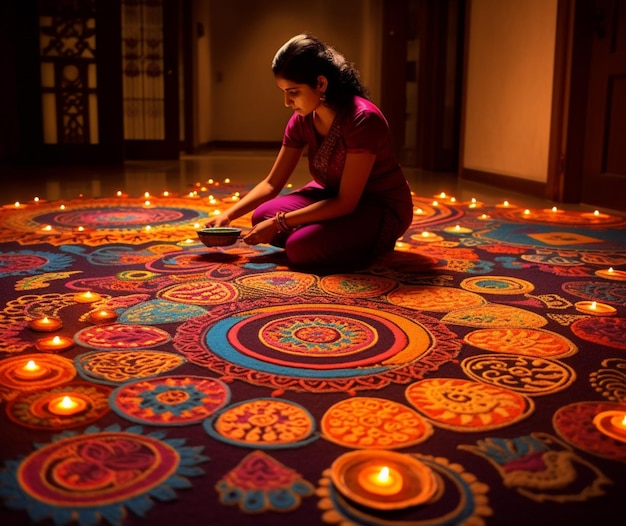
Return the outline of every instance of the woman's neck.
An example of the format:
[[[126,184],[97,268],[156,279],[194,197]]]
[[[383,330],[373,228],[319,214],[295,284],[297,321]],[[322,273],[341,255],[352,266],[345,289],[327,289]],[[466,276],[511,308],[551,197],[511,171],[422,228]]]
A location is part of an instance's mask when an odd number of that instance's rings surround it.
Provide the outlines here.
[[[337,112],[327,106],[321,106],[314,111],[313,116],[314,124],[318,133],[323,136],[327,135],[331,127]]]

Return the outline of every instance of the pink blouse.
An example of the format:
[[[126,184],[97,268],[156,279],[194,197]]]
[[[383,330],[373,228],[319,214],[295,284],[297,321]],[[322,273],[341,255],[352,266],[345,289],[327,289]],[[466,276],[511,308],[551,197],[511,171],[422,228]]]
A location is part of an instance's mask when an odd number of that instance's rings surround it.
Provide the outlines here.
[[[338,192],[347,153],[369,152],[377,156],[363,194],[407,188],[407,183],[395,157],[391,143],[388,124],[383,114],[372,102],[360,97],[355,97],[353,105],[337,114],[327,136],[323,138],[316,132],[313,121],[313,113],[303,117],[294,113],[286,127],[282,144],[288,147],[303,148],[308,147],[308,156],[309,170],[314,180],[321,186],[331,191]]]

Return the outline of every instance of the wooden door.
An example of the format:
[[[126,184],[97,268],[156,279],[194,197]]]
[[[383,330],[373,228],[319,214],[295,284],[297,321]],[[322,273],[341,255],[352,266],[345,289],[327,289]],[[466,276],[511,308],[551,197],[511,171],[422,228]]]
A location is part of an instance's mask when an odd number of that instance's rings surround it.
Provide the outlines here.
[[[581,202],[626,212],[626,0],[594,0],[594,29],[592,41],[584,152]]]
[[[174,0],[121,0],[123,114],[124,155],[126,159],[178,159],[180,150],[178,83],[178,41],[178,3]]]

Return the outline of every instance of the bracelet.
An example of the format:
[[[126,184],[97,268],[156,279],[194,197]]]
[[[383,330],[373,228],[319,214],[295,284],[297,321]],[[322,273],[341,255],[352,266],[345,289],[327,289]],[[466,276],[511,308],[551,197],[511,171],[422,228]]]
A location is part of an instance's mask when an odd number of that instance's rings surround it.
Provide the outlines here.
[[[284,233],[288,233],[291,229],[288,225],[286,221],[285,212],[280,211],[276,213],[275,219],[276,225],[279,231]]]

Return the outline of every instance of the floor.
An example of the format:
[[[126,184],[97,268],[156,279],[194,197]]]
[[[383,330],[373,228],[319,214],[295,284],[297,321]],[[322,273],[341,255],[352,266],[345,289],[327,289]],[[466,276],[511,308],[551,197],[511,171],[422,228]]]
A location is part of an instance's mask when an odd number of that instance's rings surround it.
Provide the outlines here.
[[[228,179],[238,184],[251,185],[263,178],[272,166],[275,152],[268,150],[217,150],[195,155],[184,155],[179,160],[163,161],[128,161],[122,165],[108,166],[0,166],[2,173],[2,190],[0,194],[0,205],[28,202],[36,198],[52,201],[68,200],[82,195],[86,197],[101,197],[114,196],[119,190],[131,196],[142,196],[146,192],[157,194],[167,191],[181,195],[189,193],[199,184],[209,180],[224,181]],[[458,179],[456,173],[429,172],[407,167],[404,172],[415,192],[422,196],[436,196],[443,192],[461,201],[468,201],[474,198],[487,204],[495,204],[507,200],[516,206],[552,208],[554,204],[544,199],[512,193],[491,186]],[[302,159],[291,181],[294,187],[308,180],[306,159]],[[561,207],[574,210],[589,210],[593,207],[583,205],[579,206],[567,204]]]

